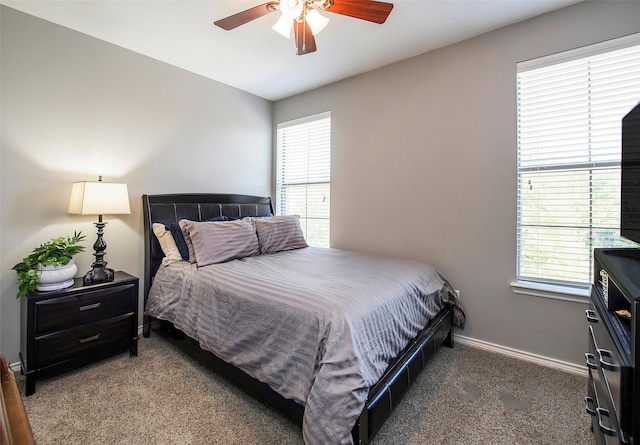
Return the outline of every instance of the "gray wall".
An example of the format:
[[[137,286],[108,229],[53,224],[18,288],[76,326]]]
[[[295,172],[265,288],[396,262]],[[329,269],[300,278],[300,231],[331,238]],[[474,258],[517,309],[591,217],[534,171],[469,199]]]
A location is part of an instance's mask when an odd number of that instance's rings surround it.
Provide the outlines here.
[[[154,193],[215,191],[265,195],[271,193],[273,124],[326,110],[332,111],[332,246],[425,260],[439,267],[460,291],[469,319],[463,335],[517,349],[579,364],[586,344],[583,305],[514,294],[508,284],[515,278],[516,144],[515,66],[516,62],[639,31],[640,2],[586,2],[273,104],[267,101],[123,49],[0,6],[1,107],[0,184],[0,349],[12,362],[18,359],[20,324],[14,272],[9,269],[39,243],[80,229],[87,234],[89,251],[95,234],[94,218],[66,214],[71,182],[98,178],[128,183],[133,214],[107,218],[108,265],[143,276],[141,194]],[[79,271],[88,270],[93,259],[88,251],[79,258]]]
[[[516,97],[515,70],[517,62],[640,31],[640,2],[605,2],[584,2],[438,50],[390,66],[275,103],[274,123],[329,110],[332,114],[332,246],[428,261],[438,267],[460,292],[469,319],[462,335],[504,346],[581,365],[586,345],[585,304],[513,294],[509,283],[515,279],[516,255]]]
[[[96,236],[95,217],[66,214],[72,181],[97,180],[99,174],[107,181],[128,183],[132,215],[106,216],[105,238],[108,244],[106,259],[111,267],[143,277],[143,252],[141,200],[142,193],[201,192],[227,192],[269,195],[271,191],[272,102],[268,101],[79,33],[1,6],[1,75],[0,222],[0,349],[12,363],[18,360],[20,329],[20,303],[15,299],[16,287],[15,271],[9,270],[35,247],[51,238],[81,230],[88,236],[85,244],[90,252]],[[89,251],[78,258],[79,274],[89,270],[93,257]]]

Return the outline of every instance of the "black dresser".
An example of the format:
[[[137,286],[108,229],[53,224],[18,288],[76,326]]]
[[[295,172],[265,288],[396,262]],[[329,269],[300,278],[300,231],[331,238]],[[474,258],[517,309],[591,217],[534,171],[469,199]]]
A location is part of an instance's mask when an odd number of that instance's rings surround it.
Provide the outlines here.
[[[636,371],[640,364],[640,357],[636,352],[640,325],[637,318],[640,301],[640,249],[594,249],[594,280],[590,294],[590,309],[585,312],[589,323],[589,350],[585,355],[589,373],[588,393],[585,399],[587,413],[592,416],[592,427],[597,444],[633,444],[633,437],[640,437],[640,375]]]

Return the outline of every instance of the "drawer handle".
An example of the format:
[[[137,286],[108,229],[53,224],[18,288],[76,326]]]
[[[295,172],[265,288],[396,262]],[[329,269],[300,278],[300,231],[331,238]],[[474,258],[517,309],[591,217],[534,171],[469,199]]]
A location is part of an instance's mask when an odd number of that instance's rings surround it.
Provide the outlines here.
[[[593,407],[594,403],[594,400],[590,397],[588,396],[584,398],[585,402],[585,404],[586,412],[592,416],[596,416],[596,411]]]
[[[101,334],[97,334],[92,336],[80,339],[79,338],[79,343],[82,344],[97,340],[99,339],[100,335]]]
[[[603,422],[604,417],[610,418],[610,412],[606,409],[598,407],[596,411],[598,418],[598,424],[601,431],[605,434],[611,436],[616,436],[616,430],[609,427],[605,426]]]
[[[585,310],[586,317],[588,321],[594,323],[598,323],[599,321],[594,310]]]
[[[589,353],[585,353],[585,358],[587,367],[591,369],[597,369],[597,363],[595,362],[595,358],[594,354]]]
[[[597,349],[598,354],[600,363],[603,368],[610,371],[617,371],[620,367],[616,361],[615,363],[615,355],[609,350],[601,349]],[[607,361],[606,357],[614,360],[612,361]]]
[[[101,302],[98,302],[93,304],[82,306],[78,309],[81,311],[83,311],[90,310],[99,308],[101,306]]]

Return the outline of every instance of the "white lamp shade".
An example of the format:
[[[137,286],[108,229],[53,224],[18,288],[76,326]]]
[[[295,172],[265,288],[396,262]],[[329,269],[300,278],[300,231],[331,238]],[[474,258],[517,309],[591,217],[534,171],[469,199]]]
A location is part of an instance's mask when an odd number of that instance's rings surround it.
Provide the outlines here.
[[[286,17],[293,20],[299,18],[303,14],[304,6],[304,0],[280,0],[280,9],[282,14]]]
[[[279,19],[276,23],[272,28],[274,30],[285,37],[290,38],[291,31],[293,27],[293,20],[283,15],[281,15]]]
[[[314,36],[321,32],[329,22],[329,19],[323,16],[317,11],[315,9],[311,9],[306,16],[306,20],[309,25]]]
[[[119,214],[131,214],[127,185],[122,183],[90,182],[79,182],[73,183],[72,188],[68,212],[71,214],[92,215]]]

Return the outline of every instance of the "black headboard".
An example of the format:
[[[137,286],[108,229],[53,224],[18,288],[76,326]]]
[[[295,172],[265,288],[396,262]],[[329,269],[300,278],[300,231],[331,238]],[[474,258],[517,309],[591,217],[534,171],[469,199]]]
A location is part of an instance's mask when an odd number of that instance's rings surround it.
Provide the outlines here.
[[[162,223],[166,224],[175,223],[182,219],[201,221],[218,216],[226,216],[234,219],[249,216],[266,216],[273,213],[271,198],[246,195],[228,194],[181,194],[143,195],[144,231],[145,251],[144,292],[145,307],[149,290],[154,276],[160,265],[164,255],[152,229],[152,223]]]

